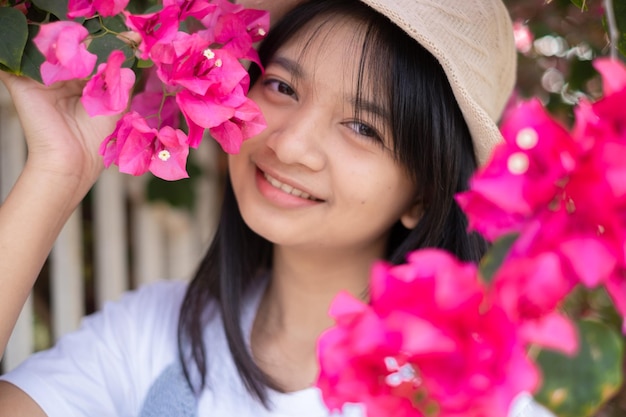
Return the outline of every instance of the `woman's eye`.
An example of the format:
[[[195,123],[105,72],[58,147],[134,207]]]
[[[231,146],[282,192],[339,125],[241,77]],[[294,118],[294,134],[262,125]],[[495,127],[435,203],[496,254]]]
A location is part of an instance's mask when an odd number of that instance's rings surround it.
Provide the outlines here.
[[[281,94],[296,98],[297,98],[296,93],[288,84],[282,81],[273,79],[269,79],[264,81],[264,85],[277,92]]]
[[[370,126],[366,124],[356,121],[346,123],[347,126],[359,135],[370,138],[376,140],[381,140],[380,136],[376,130]]]

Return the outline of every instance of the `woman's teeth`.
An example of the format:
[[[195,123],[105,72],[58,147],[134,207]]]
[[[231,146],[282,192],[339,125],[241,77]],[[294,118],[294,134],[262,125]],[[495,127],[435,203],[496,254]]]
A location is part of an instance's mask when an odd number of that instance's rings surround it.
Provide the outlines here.
[[[307,193],[297,189],[287,184],[285,184],[270,176],[266,173],[263,174],[265,178],[272,186],[285,192],[286,193],[305,199],[308,199],[314,201],[319,201]]]

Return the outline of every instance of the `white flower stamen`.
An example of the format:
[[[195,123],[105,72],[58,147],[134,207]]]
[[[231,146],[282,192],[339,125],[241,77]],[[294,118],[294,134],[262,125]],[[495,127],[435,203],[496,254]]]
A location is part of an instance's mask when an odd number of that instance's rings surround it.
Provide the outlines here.
[[[409,363],[400,366],[395,358],[391,357],[384,358],[385,365],[388,371],[393,372],[386,376],[385,381],[386,384],[392,387],[397,387],[406,382],[410,382],[417,385],[422,381],[417,375],[415,368]]]
[[[215,53],[209,48],[208,48],[203,51],[203,55],[209,60],[214,58],[215,57]]]
[[[538,142],[538,135],[536,131],[532,128],[527,127],[519,131],[516,137],[516,143],[521,149],[526,150],[534,148]]]
[[[217,67],[221,67],[222,65],[223,64],[221,59],[217,59],[214,64],[216,68]]]
[[[167,150],[163,150],[158,153],[158,158],[163,161],[165,162],[170,159],[171,155],[171,153]]]
[[[513,154],[508,158],[507,163],[507,167],[510,172],[515,175],[521,175],[527,172],[529,165],[529,159],[523,152],[518,152]]]

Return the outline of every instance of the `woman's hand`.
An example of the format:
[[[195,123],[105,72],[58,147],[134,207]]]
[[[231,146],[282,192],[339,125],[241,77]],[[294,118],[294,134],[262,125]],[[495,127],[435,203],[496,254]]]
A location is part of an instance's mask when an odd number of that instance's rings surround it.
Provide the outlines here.
[[[16,183],[7,197],[0,205],[0,294],[0,357],[3,351],[25,301],[53,245],[63,226],[82,199],[97,179],[103,168],[102,158],[98,153],[99,146],[103,139],[114,130],[116,117],[89,117],[80,102],[82,87],[80,82],[65,82],[46,87],[32,80],[0,72],[0,79],[8,88],[23,126],[28,148],[27,162]],[[2,140],[22,140],[16,137]]]
[[[66,190],[77,195],[67,195],[77,204],[93,184],[103,168],[102,159],[98,152],[99,146],[103,139],[114,130],[117,117],[90,117],[85,111],[80,101],[80,97],[83,85],[80,81],[63,82],[47,87],[28,78],[11,75],[0,71],[0,78],[6,85],[13,100],[23,127],[28,147],[28,156],[26,169],[61,180],[66,183]]]

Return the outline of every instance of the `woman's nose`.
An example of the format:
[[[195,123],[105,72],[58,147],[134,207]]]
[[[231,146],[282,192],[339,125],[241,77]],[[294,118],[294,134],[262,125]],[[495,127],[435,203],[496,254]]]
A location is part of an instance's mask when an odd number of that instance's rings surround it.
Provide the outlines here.
[[[285,113],[268,127],[270,131],[266,143],[269,148],[273,150],[280,161],[286,164],[297,164],[302,165],[314,171],[319,171],[325,167],[326,155],[324,147],[324,138],[328,133],[324,119],[323,112],[313,109],[309,109],[302,107],[296,111]]]

